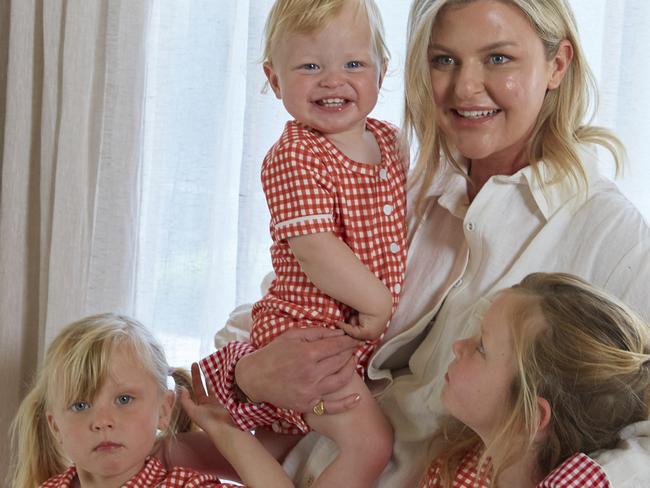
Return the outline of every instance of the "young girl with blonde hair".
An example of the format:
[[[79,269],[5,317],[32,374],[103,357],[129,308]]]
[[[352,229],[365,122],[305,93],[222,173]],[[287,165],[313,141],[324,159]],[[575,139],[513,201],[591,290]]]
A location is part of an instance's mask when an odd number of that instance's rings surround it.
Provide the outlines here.
[[[650,346],[648,326],[621,302],[572,275],[536,273],[528,276],[520,283],[497,294],[494,300],[483,301],[489,306],[481,321],[480,331],[476,336],[455,342],[453,349],[455,358],[449,366],[441,396],[443,405],[453,417],[446,421],[433,444],[438,455],[420,486],[428,488],[515,486],[559,487],[570,486],[605,488],[610,486],[605,471],[585,454],[614,447],[620,439],[619,430],[631,423],[648,419],[650,412]]]
[[[222,484],[215,476],[177,467],[166,471],[158,459],[149,455],[159,441],[180,431],[190,431],[191,420],[175,402],[175,393],[167,388],[167,379],[171,375],[178,385],[190,386],[187,373],[169,368],[162,348],[149,331],[137,321],[121,315],[103,314],[84,318],[65,327],[49,346],[42,366],[32,388],[21,404],[12,428],[12,440],[14,448],[12,488],[45,488],[141,486],[166,488],[195,487],[227,488],[235,485]],[[256,476],[269,476],[263,463],[256,466]],[[234,463],[247,480],[247,468]],[[225,436],[218,440],[226,444],[233,440]],[[250,435],[235,430],[232,435]],[[275,462],[270,469],[278,469]]]

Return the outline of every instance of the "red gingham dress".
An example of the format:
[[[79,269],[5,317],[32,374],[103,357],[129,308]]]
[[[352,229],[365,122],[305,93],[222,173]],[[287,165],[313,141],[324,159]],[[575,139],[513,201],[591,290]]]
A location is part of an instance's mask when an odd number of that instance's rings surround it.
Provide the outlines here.
[[[199,473],[185,468],[177,467],[168,472],[164,468],[159,460],[154,457],[148,457],[141,471],[123,485],[121,488],[149,488],[153,487],[158,488],[197,488],[201,487],[208,488],[237,488],[237,485],[221,483],[218,478],[212,475]],[[74,484],[77,474],[76,468],[72,465],[63,473],[53,477],[40,485],[40,488],[71,488]]]
[[[320,291],[305,275],[287,242],[289,238],[329,231],[345,242],[367,268],[385,284],[392,294],[394,311],[397,305],[404,275],[407,249],[406,236],[406,172],[399,150],[398,129],[390,124],[369,118],[366,127],[374,135],[381,153],[381,162],[375,165],[356,162],[348,158],[320,133],[295,121],[288,122],[281,137],[266,155],[262,169],[262,182],[271,216],[270,230],[272,239],[271,256],[276,277],[267,293],[252,309],[251,350],[262,347],[291,327],[336,327],[336,321],[348,321],[355,311]],[[280,410],[269,404],[253,404],[237,405],[224,382],[230,383],[229,365],[225,364],[223,356],[232,356],[234,352],[221,350],[199,362],[209,387],[221,400],[242,429],[251,429],[261,425],[272,425],[274,430],[289,433],[307,432],[309,428],[299,413]],[[356,352],[361,376],[378,340],[363,345]]]
[[[602,467],[592,459],[582,453],[576,453],[555,469],[538,484],[535,488],[612,488]],[[481,483],[476,486],[477,466],[480,453],[480,449],[473,449],[468,452],[457,469],[455,478],[452,484],[452,488],[489,488],[489,484]],[[441,466],[435,459],[427,472],[426,476],[420,483],[419,488],[438,488],[442,487],[440,475]]]

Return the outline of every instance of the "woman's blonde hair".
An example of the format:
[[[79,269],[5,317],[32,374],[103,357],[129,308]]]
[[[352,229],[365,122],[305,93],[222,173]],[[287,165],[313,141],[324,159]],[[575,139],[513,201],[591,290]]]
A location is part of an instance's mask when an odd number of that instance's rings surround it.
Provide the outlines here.
[[[374,0],[276,0],[267,18],[265,27],[264,36],[263,62],[272,64],[272,53],[282,36],[291,33],[309,34],[318,32],[325,27],[336,17],[346,2],[354,2],[358,7],[360,12],[367,16],[371,33],[371,46],[375,53],[380,67],[384,70],[390,58],[390,53],[385,42],[384,29],[381,14]]]
[[[511,325],[514,347],[515,371],[505,416],[501,427],[490,444],[484,447],[478,469],[488,478],[498,481],[499,473],[525,451],[536,448],[538,475],[543,476],[576,452],[589,453],[599,449],[614,447],[624,426],[647,419],[650,412],[650,342],[648,326],[627,307],[614,298],[572,275],[560,273],[534,273],[506,291],[524,297],[512,311]],[[482,442],[477,435],[457,421],[446,419],[442,435],[446,446],[440,460],[445,487],[450,487],[457,467],[468,450]],[[540,414],[538,398],[548,400],[551,410],[551,417],[542,441],[535,444]]]
[[[556,54],[562,40],[568,40],[573,48],[573,58],[559,87],[547,92],[527,147],[525,156],[537,175],[541,176],[536,163],[542,160],[548,165],[553,182],[565,177],[586,192],[587,178],[578,153],[578,144],[591,143],[605,147],[614,157],[617,175],[622,168],[624,149],[619,139],[610,131],[604,128],[590,125],[597,108],[597,90],[595,80],[586,60],[580,44],[574,16],[566,0],[500,0],[519,8],[539,36],[549,60]],[[439,14],[445,9],[463,6],[475,0],[414,0],[410,10],[405,75],[405,100],[404,131],[407,147],[415,138],[419,145],[410,185],[419,188],[415,201],[415,215],[421,217],[424,205],[424,195],[445,160],[463,174],[462,170],[455,157],[453,148],[436,123],[436,108],[433,100],[428,53],[432,32]],[[589,111],[589,118],[584,122]]]
[[[137,321],[125,316],[108,313],[87,317],[65,327],[52,342],[46,353],[45,359],[31,390],[21,403],[11,429],[11,441],[13,446],[12,483],[13,488],[34,488],[49,478],[64,471],[70,463],[60,449],[47,422],[46,412],[57,398],[62,398],[68,404],[81,399],[93,399],[109,374],[112,351],[119,345],[125,345],[131,348],[134,356],[151,375],[159,386],[161,392],[167,392],[167,376],[172,375],[177,383],[187,387],[190,383],[187,372],[180,370],[171,371],[162,348],[150,331]],[[164,434],[172,435],[177,432],[191,430],[191,422],[178,403],[174,407],[169,424]]]

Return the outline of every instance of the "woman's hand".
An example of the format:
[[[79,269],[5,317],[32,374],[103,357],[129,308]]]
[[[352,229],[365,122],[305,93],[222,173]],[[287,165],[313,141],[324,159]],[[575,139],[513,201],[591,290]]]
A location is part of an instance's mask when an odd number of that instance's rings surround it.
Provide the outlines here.
[[[362,343],[344,334],[342,330],[319,328],[299,328],[291,329],[275,339],[266,346],[240,359],[235,368],[236,384],[254,402],[266,401],[278,407],[292,409],[302,412],[309,412],[325,396],[335,393],[348,383],[355,372],[356,364],[353,356],[354,350]],[[333,414],[348,410],[356,405],[358,401],[357,395],[353,394],[340,399],[325,401],[326,412]]]

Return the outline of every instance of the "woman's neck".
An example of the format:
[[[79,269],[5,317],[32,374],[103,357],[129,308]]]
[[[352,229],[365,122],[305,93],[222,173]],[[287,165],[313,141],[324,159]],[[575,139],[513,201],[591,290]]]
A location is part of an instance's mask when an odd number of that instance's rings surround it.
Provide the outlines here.
[[[479,161],[473,160],[469,163],[468,173],[471,183],[469,181],[467,187],[467,192],[470,202],[474,199],[484,185],[492,176],[499,175],[511,176],[521,169],[529,165],[527,162],[523,162],[521,157],[513,160],[486,161],[488,160]]]

